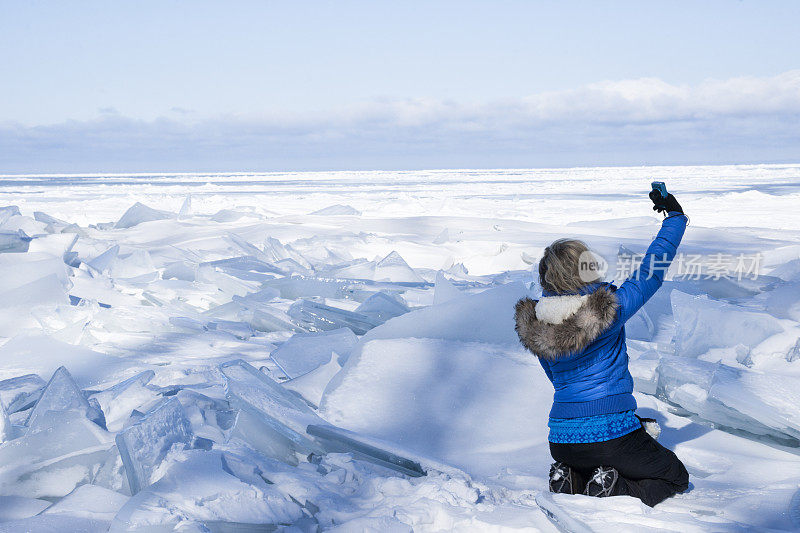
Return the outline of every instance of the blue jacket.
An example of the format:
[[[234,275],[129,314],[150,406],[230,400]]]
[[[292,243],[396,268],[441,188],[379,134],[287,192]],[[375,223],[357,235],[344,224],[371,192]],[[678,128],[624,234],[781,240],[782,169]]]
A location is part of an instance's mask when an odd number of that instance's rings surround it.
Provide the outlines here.
[[[555,295],[545,291],[539,301],[524,299],[518,302],[516,311],[517,331],[523,344],[537,356],[545,372],[555,387],[554,401],[550,414],[550,418],[573,418],[620,412],[637,408],[633,394],[633,380],[629,370],[624,325],[662,285],[667,268],[674,257],[685,230],[687,221],[686,216],[673,211],[662,223],[662,227],[647,250],[637,271],[618,288],[608,283],[595,283],[584,287],[577,293],[570,295]]]

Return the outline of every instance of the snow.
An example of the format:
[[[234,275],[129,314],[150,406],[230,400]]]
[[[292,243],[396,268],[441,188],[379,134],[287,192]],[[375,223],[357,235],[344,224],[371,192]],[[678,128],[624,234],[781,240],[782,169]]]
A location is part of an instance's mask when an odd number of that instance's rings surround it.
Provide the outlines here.
[[[800,495],[800,323],[800,262],[797,165],[755,166],[242,174],[71,178],[43,177],[0,185],[0,266],[0,531],[242,531],[286,528],[290,531],[542,531],[571,530],[668,531],[797,530]],[[662,290],[625,326],[640,415],[657,419],[662,428],[661,442],[674,450],[690,471],[692,489],[651,509],[628,497],[602,499],[548,494],[546,478],[549,464],[546,421],[553,390],[537,362],[519,345],[513,326],[513,304],[523,296],[537,297],[536,259],[552,240],[568,235],[583,239],[610,262],[608,278],[619,283],[617,251],[643,252],[660,225],[645,195],[653,178],[664,180],[692,217],[681,250],[688,254],[760,254],[757,279],[696,279],[671,273]]]

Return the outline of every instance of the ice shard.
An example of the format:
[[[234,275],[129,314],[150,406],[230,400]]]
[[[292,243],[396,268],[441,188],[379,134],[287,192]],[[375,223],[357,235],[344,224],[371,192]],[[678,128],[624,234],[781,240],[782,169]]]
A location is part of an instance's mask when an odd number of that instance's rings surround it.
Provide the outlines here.
[[[36,374],[29,374],[0,381],[0,400],[6,407],[8,413],[13,413],[27,409],[33,406],[40,396],[42,391],[46,385],[46,382]]]
[[[399,296],[394,296],[381,291],[374,294],[365,300],[355,311],[369,317],[379,324],[381,324],[392,318],[402,315],[410,311],[409,307],[401,300]]]
[[[752,347],[774,334],[781,332],[783,328],[777,319],[767,314],[743,309],[737,306],[718,301],[712,300],[705,296],[693,296],[673,289],[671,299],[676,328],[675,333],[676,353],[683,356],[695,357],[717,347],[730,347],[739,344]]]
[[[226,396],[232,407],[240,409],[248,420],[258,420],[275,433],[288,441],[294,449],[304,454],[321,453],[323,449],[306,434],[306,429],[309,425],[325,423],[312,410],[307,403],[294,393],[285,389],[249,364],[241,360],[235,360],[220,365],[220,369],[226,379]]]
[[[426,475],[426,471],[418,461],[406,457],[394,450],[394,446],[376,439],[366,437],[357,433],[330,425],[310,425],[307,429],[308,434],[318,438],[326,444],[326,450],[330,452],[338,452],[351,453],[356,457],[369,461],[413,477],[420,477]]]
[[[335,352],[341,356],[340,364],[343,364],[358,341],[357,337],[348,327],[324,332],[306,333],[299,333],[294,335],[287,341],[271,353],[270,356],[289,378],[295,378],[310,372],[329,361],[331,357],[331,352]]]
[[[91,405],[84,396],[80,389],[66,368],[62,366],[57,369],[44,389],[41,396],[36,403],[27,420],[29,431],[43,429],[39,423],[48,411],[66,411],[71,410],[78,411],[101,427],[105,427],[103,412]]]
[[[146,386],[155,374],[152,370],[146,370],[104,391],[93,394],[90,398],[95,399],[99,404],[105,416],[106,425],[109,431],[119,431],[134,409],[156,398],[156,393]]]
[[[297,320],[324,331],[346,327],[351,329],[355,334],[360,335],[365,333],[379,324],[375,319],[363,314],[337,308],[310,300],[302,300],[292,304],[288,311],[289,316]]]
[[[174,218],[175,214],[164,211],[151,208],[141,203],[137,202],[129,208],[116,223],[114,226],[115,229],[129,228],[145,222]]]
[[[174,397],[163,402],[134,425],[117,434],[116,441],[125,469],[131,492],[135,494],[153,482],[152,475],[171,448],[175,445],[189,446],[193,435],[190,423],[180,402]]]

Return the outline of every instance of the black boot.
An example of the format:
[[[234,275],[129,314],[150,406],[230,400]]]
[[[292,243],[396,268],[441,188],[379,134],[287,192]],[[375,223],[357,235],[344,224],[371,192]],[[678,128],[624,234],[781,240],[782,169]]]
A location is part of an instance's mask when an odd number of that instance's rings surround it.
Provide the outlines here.
[[[612,496],[619,477],[617,470],[613,468],[600,466],[593,473],[582,494],[595,497],[605,497]]]
[[[576,483],[575,474],[572,468],[565,464],[560,462],[554,462],[551,466],[549,474],[549,488],[552,493],[576,494],[576,489],[580,490]]]

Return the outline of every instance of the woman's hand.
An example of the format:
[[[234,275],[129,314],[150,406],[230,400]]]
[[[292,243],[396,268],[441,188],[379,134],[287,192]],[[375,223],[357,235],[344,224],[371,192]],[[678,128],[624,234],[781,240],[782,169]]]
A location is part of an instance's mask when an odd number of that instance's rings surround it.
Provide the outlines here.
[[[652,190],[649,194],[650,199],[654,202],[653,210],[660,212],[678,212],[682,214],[685,212],[672,194],[668,194],[666,198],[661,197],[657,190]]]

